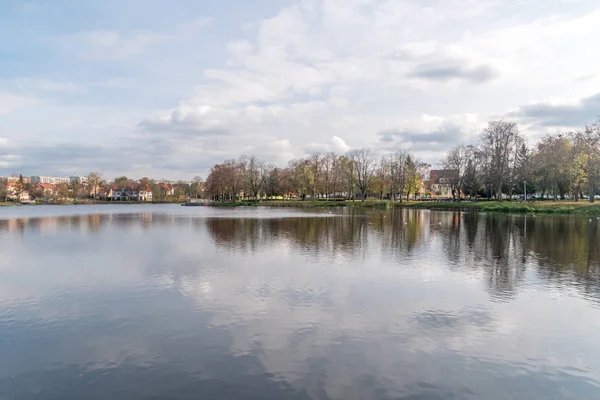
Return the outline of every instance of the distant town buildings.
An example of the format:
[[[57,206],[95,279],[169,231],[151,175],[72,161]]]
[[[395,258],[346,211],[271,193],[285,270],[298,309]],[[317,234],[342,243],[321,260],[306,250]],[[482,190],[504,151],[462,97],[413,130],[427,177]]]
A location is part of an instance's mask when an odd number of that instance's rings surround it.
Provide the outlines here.
[[[13,176],[5,178],[8,183],[17,183],[22,178],[18,176]],[[22,177],[24,185],[25,184],[31,183],[31,179],[28,177]],[[2,178],[0,178],[0,179],[4,179]]]
[[[93,179],[85,176],[71,176],[67,177],[45,176],[39,175],[28,177],[14,175],[9,177],[0,177],[0,202],[8,201],[23,202],[35,201],[42,202],[64,202],[97,200],[101,201],[156,202],[186,201],[186,199],[201,197],[204,186],[199,182],[153,180],[148,178],[136,180],[119,177],[112,181],[103,180],[99,173]]]
[[[15,201],[21,201],[21,202],[30,200],[30,194],[28,191],[20,189],[18,181],[7,180],[6,187],[6,199]],[[0,201],[6,200],[4,199],[0,199]]]
[[[62,177],[40,176],[31,176],[30,181],[33,184],[50,184],[54,185],[63,184],[70,184],[72,180],[68,177]]]

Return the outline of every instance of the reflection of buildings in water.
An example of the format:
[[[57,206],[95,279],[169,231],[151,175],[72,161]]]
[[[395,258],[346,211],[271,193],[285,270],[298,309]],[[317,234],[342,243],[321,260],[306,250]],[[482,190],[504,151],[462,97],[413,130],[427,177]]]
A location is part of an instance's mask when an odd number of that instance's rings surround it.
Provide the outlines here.
[[[22,232],[26,228],[30,221],[30,218],[17,218],[19,219],[0,220],[0,232],[5,231],[10,233],[17,232]]]
[[[180,225],[189,223],[190,218],[177,218],[173,216],[164,214],[156,214],[149,212],[144,213],[130,214],[88,214],[69,216],[35,217],[31,218],[17,218],[5,220],[0,220],[0,231],[14,232],[31,230],[36,231],[42,234],[54,235],[63,231],[69,231],[92,232],[100,230],[103,225],[116,225],[124,227],[137,227],[147,228],[153,225]]]

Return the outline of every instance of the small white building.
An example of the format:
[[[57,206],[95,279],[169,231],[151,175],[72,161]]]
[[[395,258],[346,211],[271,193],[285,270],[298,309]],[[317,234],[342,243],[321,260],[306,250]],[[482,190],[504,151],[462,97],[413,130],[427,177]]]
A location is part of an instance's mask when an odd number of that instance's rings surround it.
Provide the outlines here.
[[[115,201],[138,201],[138,192],[134,190],[130,190],[122,189],[120,190],[113,190],[112,195],[112,200]]]

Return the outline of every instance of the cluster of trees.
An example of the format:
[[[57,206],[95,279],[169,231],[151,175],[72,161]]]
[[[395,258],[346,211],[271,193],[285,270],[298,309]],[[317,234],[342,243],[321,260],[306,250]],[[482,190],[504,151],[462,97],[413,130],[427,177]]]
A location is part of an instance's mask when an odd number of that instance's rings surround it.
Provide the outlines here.
[[[392,155],[379,158],[369,149],[351,150],[345,155],[315,153],[307,157],[291,160],[286,168],[277,168],[254,157],[243,156],[215,165],[211,170],[206,181],[206,194],[216,200],[260,199],[265,197],[274,198],[326,199],[331,198],[358,199],[364,200],[368,196],[397,199],[408,198],[412,195],[422,194],[422,183],[428,173],[429,165],[419,161],[410,152],[398,152]]]
[[[593,202],[600,189],[600,120],[593,124],[572,132],[565,132],[548,135],[529,149],[515,122],[497,121],[490,122],[476,145],[460,145],[449,150],[442,162],[454,198],[458,200],[463,196],[473,197],[478,196],[501,198],[536,193],[542,198],[564,199],[569,198],[576,200],[586,198]]]
[[[454,200],[481,197],[500,199],[535,193],[544,198],[565,199],[565,198],[594,200],[600,189],[600,120],[579,130],[548,135],[532,147],[528,146],[516,123],[501,120],[489,122],[476,144],[456,146],[450,150],[440,162],[444,171],[444,184],[449,186]],[[420,161],[410,152],[400,151],[388,156],[378,157],[369,149],[351,150],[344,155],[315,153],[306,157],[293,160],[285,168],[277,168],[254,157],[244,156],[215,165],[211,170],[206,182],[205,194],[216,200],[231,200],[273,198],[327,198],[364,199],[369,196],[384,199],[401,200],[410,196],[427,195],[422,183],[428,176],[430,165]]]

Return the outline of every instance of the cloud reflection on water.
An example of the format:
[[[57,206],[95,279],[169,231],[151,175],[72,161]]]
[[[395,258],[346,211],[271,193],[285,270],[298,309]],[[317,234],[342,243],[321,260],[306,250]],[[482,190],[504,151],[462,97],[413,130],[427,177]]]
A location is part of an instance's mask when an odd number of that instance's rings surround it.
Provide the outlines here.
[[[600,373],[599,348],[592,334],[598,331],[598,251],[594,243],[599,226],[579,218],[515,216],[396,210],[348,214],[333,218],[310,215],[294,218],[212,218],[150,212],[0,220],[0,267],[0,331],[10,332],[0,348],[8,361],[0,364],[0,394],[16,393],[27,382],[37,381],[42,389],[65,384],[78,371],[88,380],[71,388],[74,395],[102,383],[117,395],[128,389],[133,397],[161,387],[131,388],[121,377],[162,383],[177,398],[185,398],[196,390],[206,395],[213,389],[224,397],[383,398],[511,398],[507,395],[549,398],[558,390],[564,398],[584,398],[600,385],[593,377]]]

